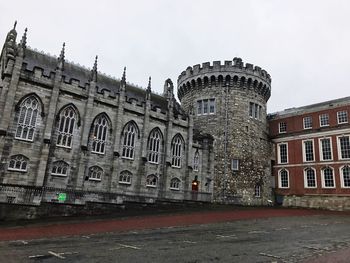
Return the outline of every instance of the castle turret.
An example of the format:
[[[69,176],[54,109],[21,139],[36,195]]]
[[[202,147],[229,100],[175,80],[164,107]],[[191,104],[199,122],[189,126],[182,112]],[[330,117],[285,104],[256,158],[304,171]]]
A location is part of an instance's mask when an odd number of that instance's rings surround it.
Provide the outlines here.
[[[208,62],[188,68],[178,77],[178,96],[185,111],[194,110],[194,129],[204,133],[212,134],[215,140],[214,199],[224,202],[232,202],[251,205],[266,204],[271,195],[270,182],[271,171],[270,164],[270,149],[267,136],[266,104],[271,94],[271,77],[266,71],[257,66],[248,63],[244,64],[241,58],[234,58],[233,61],[225,61],[222,65],[221,61],[214,61],[212,65]],[[261,197],[255,196],[259,189]]]

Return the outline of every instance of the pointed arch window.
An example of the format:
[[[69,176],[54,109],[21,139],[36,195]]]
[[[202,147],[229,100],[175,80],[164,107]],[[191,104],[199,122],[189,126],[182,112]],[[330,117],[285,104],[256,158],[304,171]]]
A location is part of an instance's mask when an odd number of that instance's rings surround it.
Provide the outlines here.
[[[29,159],[26,157],[22,155],[14,155],[10,157],[9,165],[8,166],[8,170],[15,171],[27,172],[28,164]]]
[[[130,123],[124,128],[123,139],[123,144],[122,153],[122,157],[130,159],[133,159],[134,157],[135,143],[135,138],[137,134],[136,128],[134,123]]]
[[[108,129],[109,127],[107,118],[103,114],[95,119],[93,126],[92,139],[92,152],[95,153],[104,154],[105,152],[106,143],[108,135]]]
[[[119,183],[122,184],[129,184],[130,186],[132,178],[132,173],[130,171],[124,170],[126,171],[122,171],[120,174],[119,179]]]
[[[172,144],[172,166],[177,168],[181,168],[182,153],[183,141],[180,135],[176,135],[173,139]]]
[[[172,180],[171,178],[170,185],[170,189],[173,190],[179,190],[180,188],[180,184],[181,182],[179,178],[173,178]]]
[[[193,165],[193,170],[195,171],[199,171],[199,153],[198,149],[197,149],[194,156]]]
[[[77,115],[76,112],[72,106],[67,107],[61,111],[59,118],[58,137],[57,141],[57,145],[62,147],[71,148],[73,137],[74,130],[77,119]]]
[[[146,179],[146,186],[149,187],[157,187],[158,181],[158,177],[156,175],[152,174],[150,175],[148,175]]]
[[[322,180],[322,187],[325,188],[335,188],[335,180],[334,175],[333,168],[329,167],[327,167],[321,170]]]
[[[52,167],[51,174],[57,176],[67,176],[68,174],[68,170],[69,166],[66,162],[62,161],[57,161],[55,162],[54,162]]]
[[[16,131],[15,138],[28,141],[33,141],[34,136],[35,132],[37,118],[40,112],[40,104],[36,97],[32,95],[27,98],[21,103],[18,118]]]
[[[88,179],[94,181],[101,181],[103,173],[103,169],[101,167],[97,166],[93,166],[89,168]]]
[[[159,162],[159,158],[160,146],[162,137],[160,133],[157,129],[153,129],[151,133],[149,138],[148,147],[148,161],[151,163],[158,164]]]

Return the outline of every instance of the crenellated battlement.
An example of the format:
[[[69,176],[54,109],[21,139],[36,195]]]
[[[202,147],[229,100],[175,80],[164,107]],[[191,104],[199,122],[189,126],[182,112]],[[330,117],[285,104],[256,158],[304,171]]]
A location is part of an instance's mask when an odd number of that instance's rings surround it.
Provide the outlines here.
[[[190,89],[201,88],[208,86],[224,86],[222,85],[234,86],[242,88],[251,88],[255,90],[264,97],[266,101],[269,99],[271,92],[271,77],[267,72],[267,71],[258,66],[248,63],[244,63],[241,58],[236,57],[231,61],[224,61],[223,63],[220,61],[206,62],[189,67],[178,76],[178,96],[180,100]]]

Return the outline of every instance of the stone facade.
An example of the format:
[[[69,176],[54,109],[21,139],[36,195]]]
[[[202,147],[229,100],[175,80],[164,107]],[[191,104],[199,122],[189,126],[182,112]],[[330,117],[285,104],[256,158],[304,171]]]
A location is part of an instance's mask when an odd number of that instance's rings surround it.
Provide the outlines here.
[[[18,44],[15,26],[8,34],[0,58],[0,186],[0,202],[38,204],[42,201],[49,202],[58,200],[58,193],[69,193],[66,202],[75,203],[83,203],[87,201],[118,203],[128,200],[146,202],[166,199],[211,201],[213,188],[213,138],[209,134],[199,133],[193,134],[193,114],[183,110],[174,98],[172,80],[165,80],[163,95],[152,93],[150,78],[147,89],[140,88],[126,82],[126,70],[119,81],[97,71],[97,56],[92,71],[66,61],[64,45],[58,58],[31,49],[26,46],[27,38],[26,31]],[[195,156],[199,161],[193,170],[193,163]],[[29,186],[36,189],[29,191]],[[193,183],[198,186],[193,189]]]
[[[248,63],[244,64],[240,58],[234,58],[233,61],[226,61],[222,64],[215,60],[211,66],[209,62],[187,68],[178,78],[178,96],[185,111],[194,111],[194,129],[201,132],[212,134],[215,142],[214,149],[215,154],[214,171],[215,176],[214,187],[214,200],[249,205],[267,205],[271,197],[271,147],[268,137],[266,114],[266,105],[271,93],[271,79],[269,74],[261,68]]]

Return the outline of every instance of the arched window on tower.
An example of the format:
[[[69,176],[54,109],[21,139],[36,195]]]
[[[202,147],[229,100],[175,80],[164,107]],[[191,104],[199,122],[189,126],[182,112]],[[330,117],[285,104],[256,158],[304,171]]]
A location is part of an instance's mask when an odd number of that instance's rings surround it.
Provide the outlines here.
[[[97,166],[93,166],[89,168],[88,179],[94,181],[101,181],[103,173],[103,169],[101,167]]]
[[[146,179],[146,186],[149,187],[157,187],[158,179],[158,177],[156,175],[152,174],[150,175],[148,175]]]
[[[57,141],[57,145],[62,147],[71,148],[73,137],[74,130],[77,119],[77,114],[75,110],[72,106],[68,106],[61,111],[59,116],[58,137]]]
[[[123,136],[123,140],[122,157],[130,159],[133,159],[134,157],[135,145],[135,141],[137,134],[137,130],[136,126],[133,122],[129,122],[124,128]]]
[[[93,129],[92,134],[92,152],[95,153],[104,154],[105,152],[106,143],[108,135],[108,129],[109,127],[107,118],[104,114],[100,114],[94,121],[92,129]]]
[[[177,168],[181,168],[182,155],[183,145],[183,140],[181,136],[182,135],[176,134],[178,135],[175,135],[172,141],[172,166]]]
[[[159,155],[162,136],[159,130],[157,129],[153,129],[150,134],[150,135],[148,143],[148,161],[151,163],[158,164],[159,162]]]
[[[33,141],[36,125],[37,118],[40,112],[40,104],[36,97],[32,95],[27,98],[21,103],[19,112],[18,116],[16,133],[14,138],[29,141]]]
[[[174,179],[171,179],[170,184],[170,189],[173,190],[179,190],[180,188],[180,183],[181,183],[180,179],[176,178],[172,178]]]

